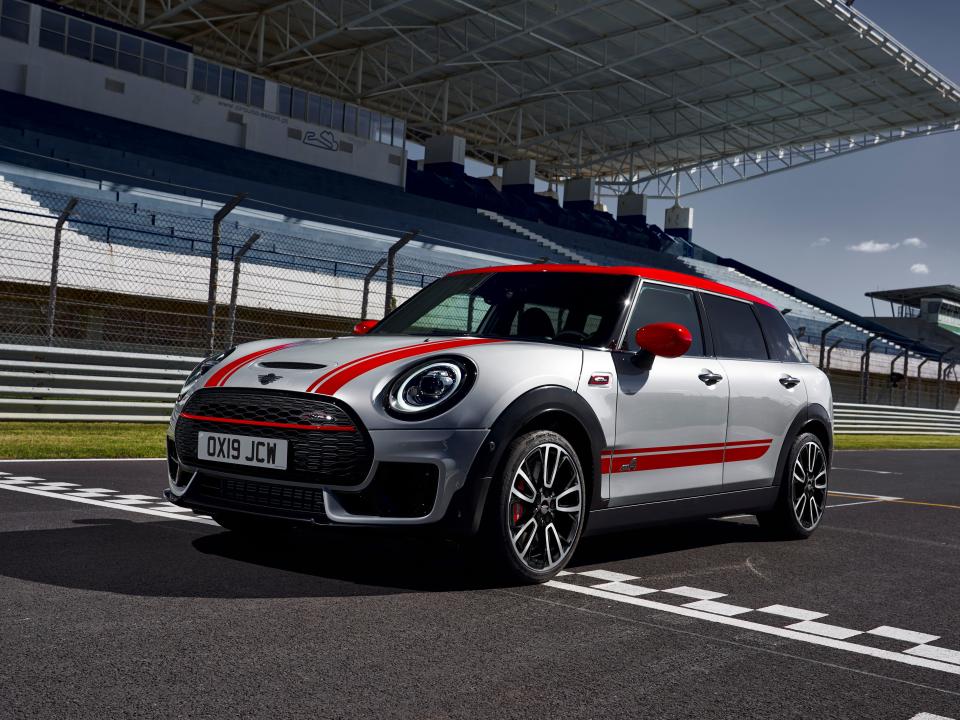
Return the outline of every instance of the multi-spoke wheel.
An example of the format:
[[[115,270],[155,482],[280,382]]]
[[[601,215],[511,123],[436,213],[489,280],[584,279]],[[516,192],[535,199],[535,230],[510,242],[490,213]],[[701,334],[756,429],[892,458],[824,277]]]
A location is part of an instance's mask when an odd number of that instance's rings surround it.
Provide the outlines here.
[[[497,516],[491,524],[496,536],[493,540],[512,575],[526,581],[542,582],[554,576],[568,561],[580,537],[588,503],[582,467],[574,450],[567,440],[558,434],[550,431],[536,431],[517,438],[508,451],[501,479],[500,492],[491,500],[500,501],[490,508]]]
[[[823,515],[826,503],[829,471],[826,453],[820,439],[811,433],[803,433],[794,442],[785,470],[776,506],[771,511],[757,515],[761,524],[781,535],[799,538],[806,538],[816,529]]]

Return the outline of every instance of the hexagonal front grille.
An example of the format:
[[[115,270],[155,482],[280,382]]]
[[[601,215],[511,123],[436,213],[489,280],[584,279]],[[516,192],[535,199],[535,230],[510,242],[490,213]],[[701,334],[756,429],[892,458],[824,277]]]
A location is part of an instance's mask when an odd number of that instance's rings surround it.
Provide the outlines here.
[[[362,424],[346,407],[330,399],[308,394],[274,390],[210,388],[197,391],[183,409],[176,425],[175,441],[178,458],[184,465],[261,478],[345,486],[359,485],[367,477],[372,461],[372,445]],[[281,470],[211,462],[197,459],[197,443],[199,431],[288,440],[288,468]]]

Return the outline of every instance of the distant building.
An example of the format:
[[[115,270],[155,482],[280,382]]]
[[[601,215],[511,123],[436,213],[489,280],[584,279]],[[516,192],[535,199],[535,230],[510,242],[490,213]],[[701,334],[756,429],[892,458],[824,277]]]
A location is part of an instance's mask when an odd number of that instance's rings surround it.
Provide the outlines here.
[[[875,320],[893,331],[942,351],[960,347],[960,287],[953,285],[940,285],[879,291],[866,293],[874,304]],[[890,316],[876,315],[876,300],[890,303]]]

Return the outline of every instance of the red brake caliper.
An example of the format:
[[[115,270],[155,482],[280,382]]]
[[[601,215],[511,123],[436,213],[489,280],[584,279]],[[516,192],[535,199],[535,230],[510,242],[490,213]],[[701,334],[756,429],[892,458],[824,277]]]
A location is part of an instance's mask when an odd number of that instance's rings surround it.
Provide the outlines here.
[[[518,502],[514,502],[512,505],[512,520],[514,524],[518,524],[523,514],[523,509],[522,505]]]

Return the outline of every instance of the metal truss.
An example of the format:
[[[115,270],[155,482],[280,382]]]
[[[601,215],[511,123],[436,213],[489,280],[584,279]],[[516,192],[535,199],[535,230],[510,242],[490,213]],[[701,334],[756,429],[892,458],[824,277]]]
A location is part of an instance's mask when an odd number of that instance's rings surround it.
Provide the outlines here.
[[[660,194],[686,194],[839,155],[844,138],[857,150],[890,141],[905,127],[904,139],[946,130],[960,114],[960,89],[842,0],[292,0],[276,3],[252,0],[66,0],[64,4],[191,45],[198,55],[296,86],[402,117],[413,141],[447,131],[465,136],[471,156],[495,165],[512,158],[535,158],[540,176],[549,180],[589,174],[611,189],[640,184]],[[674,193],[664,191],[672,177]]]

